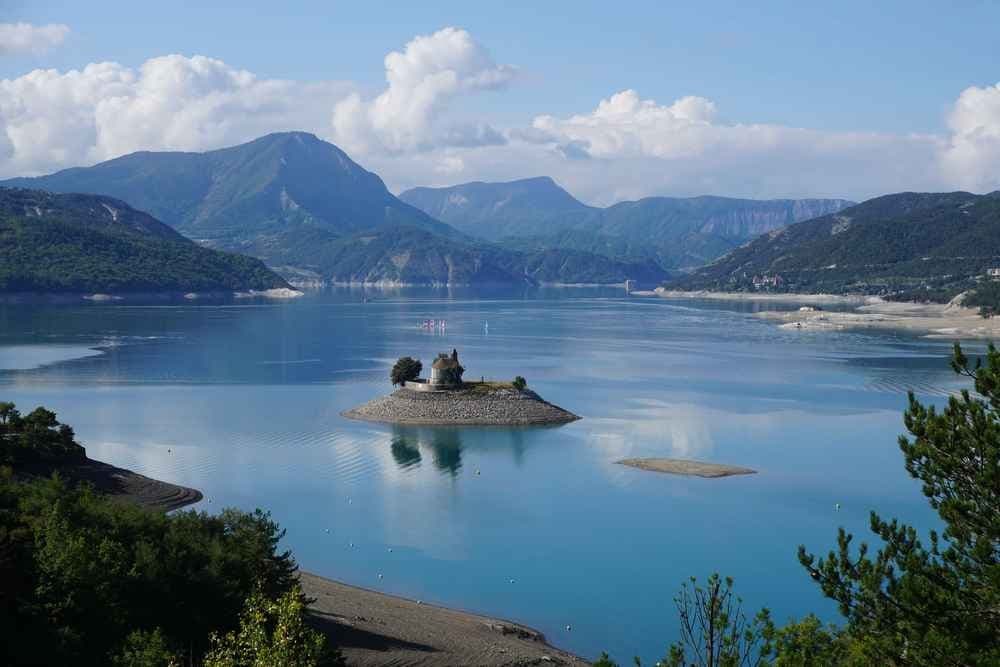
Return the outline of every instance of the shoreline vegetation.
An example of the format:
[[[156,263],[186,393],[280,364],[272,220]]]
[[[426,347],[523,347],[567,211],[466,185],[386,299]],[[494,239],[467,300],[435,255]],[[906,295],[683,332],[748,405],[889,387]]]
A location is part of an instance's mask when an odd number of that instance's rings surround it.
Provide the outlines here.
[[[564,424],[578,420],[579,416],[546,401],[531,389],[517,389],[510,383],[500,382],[464,383],[461,388],[438,391],[417,391],[404,387],[388,395],[376,398],[362,405],[343,412],[344,417],[357,420],[408,425],[515,426],[539,426]]]
[[[757,474],[758,471],[744,467],[721,464],[688,460],[661,458],[630,458],[616,461],[617,464],[648,471],[687,476],[695,476],[705,478],[717,478],[740,475]]]
[[[337,647],[348,665],[369,667],[400,664],[441,665],[474,664],[486,666],[545,664],[558,665],[587,665],[587,661],[551,646],[543,634],[522,624],[455,609],[433,605],[351,585],[300,570],[299,578],[304,596],[316,600],[308,607],[313,625]],[[32,466],[19,466],[17,477],[28,480],[48,477],[56,471],[65,481],[89,483],[99,493],[154,511],[167,512],[200,502],[204,496],[198,490],[147,477],[136,472],[91,459],[80,461]]]
[[[781,328],[808,331],[826,331],[868,329],[906,331],[930,338],[955,339],[1000,339],[1000,320],[994,317],[984,318],[977,309],[961,305],[964,294],[960,294],[947,303],[892,302],[874,296],[852,295],[692,291],[688,292],[658,289],[654,291],[633,292],[633,295],[658,297],[668,299],[704,299],[747,302],[767,302],[785,304],[799,304],[805,309],[789,311],[767,311],[755,313],[755,317],[777,323]],[[837,305],[851,306],[854,310],[840,311],[825,311],[808,306]]]

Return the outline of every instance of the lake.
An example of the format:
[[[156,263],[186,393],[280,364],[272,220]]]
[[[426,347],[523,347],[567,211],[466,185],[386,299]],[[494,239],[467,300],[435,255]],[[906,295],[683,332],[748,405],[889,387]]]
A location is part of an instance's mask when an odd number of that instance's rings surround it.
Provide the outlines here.
[[[936,403],[961,386],[947,365],[950,343],[885,332],[808,332],[783,330],[752,316],[753,304],[630,298],[617,289],[409,289],[363,292],[344,288],[312,293],[296,301],[168,304],[0,305],[0,400],[14,400],[23,412],[44,404],[73,426],[91,457],[204,491],[198,510],[266,507],[287,531],[285,540],[304,569],[364,587],[519,621],[543,631],[552,643],[591,658],[605,649],[622,662],[637,654],[654,663],[678,633],[673,597],[688,576],[731,575],[750,612],[767,605],[779,622],[812,611],[833,620],[837,613],[796,561],[798,544],[823,553],[835,546],[838,525],[867,540],[870,509],[929,528],[935,521],[916,483],[906,475],[897,445],[908,388]],[[395,359],[407,354],[424,360],[457,347],[469,378],[509,379],[520,374],[545,398],[584,418],[561,428],[407,428],[348,421],[339,412],[391,390],[387,371]],[[690,458],[755,468],[760,474],[720,479],[681,478],[618,466],[617,459],[643,456]],[[423,330],[426,319],[447,320],[446,329]]]

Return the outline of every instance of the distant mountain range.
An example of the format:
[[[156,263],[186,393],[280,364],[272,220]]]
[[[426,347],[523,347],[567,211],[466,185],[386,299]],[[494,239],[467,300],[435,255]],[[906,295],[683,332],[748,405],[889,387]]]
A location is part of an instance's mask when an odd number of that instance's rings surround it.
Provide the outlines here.
[[[284,280],[264,266],[260,260],[201,247],[149,215],[111,197],[79,194],[53,194],[41,191],[0,187],[0,292],[88,293],[101,292],[201,292],[262,290],[288,286]]]
[[[766,288],[785,291],[882,293],[915,298],[946,298],[975,285],[987,269],[1000,267],[1000,192],[984,195],[957,192],[949,193],[900,193],[875,198],[835,213],[779,229],[759,237],[713,263],[670,283],[672,287],[687,289],[751,290],[765,282]]]
[[[670,274],[653,262],[603,256],[583,248],[532,247],[528,249],[502,248],[467,235],[393,196],[378,176],[363,169],[337,147],[305,132],[271,134],[240,146],[202,153],[139,152],[85,168],[67,169],[48,176],[10,179],[0,186],[41,188],[60,193],[81,192],[114,196],[157,217],[205,246],[259,257],[289,277],[321,281],[415,283],[522,282],[620,283],[629,278],[656,283]]]
[[[840,199],[755,200],[703,196],[690,198],[651,197],[636,201],[622,202],[604,209],[587,206],[573,197],[549,178],[541,177],[502,183],[470,183],[443,188],[417,188],[403,192],[400,199],[472,236],[502,242],[509,247],[520,249],[574,249],[632,262],[652,260],[664,270],[689,269],[710,262],[757,235],[800,221],[839,211],[853,203]]]

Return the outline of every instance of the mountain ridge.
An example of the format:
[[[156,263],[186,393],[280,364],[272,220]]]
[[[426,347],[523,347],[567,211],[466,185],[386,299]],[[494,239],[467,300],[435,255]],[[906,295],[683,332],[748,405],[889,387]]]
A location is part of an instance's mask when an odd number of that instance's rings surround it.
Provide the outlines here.
[[[853,203],[842,199],[791,199],[755,200],[705,195],[685,198],[656,196],[617,203],[605,208],[592,207],[582,203],[548,177],[493,183],[479,181],[442,188],[416,188],[402,192],[400,198],[467,234],[521,248],[532,242],[539,248],[562,248],[602,253],[614,248],[621,254],[606,255],[616,259],[654,259],[664,270],[689,269],[711,261],[758,234],[800,221],[839,210]]]
[[[149,293],[225,292],[287,288],[287,282],[265,267],[260,260],[201,247],[147,214],[111,197],[80,194],[55,194],[45,191],[0,187],[0,293],[90,293],[94,292]]]
[[[1000,192],[978,195],[962,191],[946,193],[897,193],[874,198],[833,214],[794,224],[758,237],[708,265],[673,281],[670,286],[680,289],[754,290],[762,288],[787,291],[884,294],[899,297],[947,299],[963,290],[976,287],[985,270],[1000,266]]]

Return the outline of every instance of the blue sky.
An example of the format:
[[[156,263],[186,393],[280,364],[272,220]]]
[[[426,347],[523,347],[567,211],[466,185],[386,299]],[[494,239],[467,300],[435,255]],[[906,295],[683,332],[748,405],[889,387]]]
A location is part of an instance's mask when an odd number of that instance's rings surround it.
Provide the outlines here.
[[[962,92],[971,87],[991,92],[1000,78],[1000,2],[908,3],[698,3],[634,2],[622,4],[569,2],[532,3],[188,2],[0,2],[0,23],[63,24],[70,30],[60,43],[46,49],[0,55],[0,78],[12,81],[39,67],[63,72],[110,60],[132,70],[164,54],[205,55],[263,79],[343,83],[368,102],[386,90],[385,55],[402,49],[417,36],[432,36],[447,25],[462,29],[495,64],[515,67],[517,75],[499,85],[479,86],[449,96],[423,124],[438,126],[436,138],[411,138],[406,147],[347,140],[363,163],[380,167],[390,184],[411,185],[432,165],[433,182],[516,176],[516,160],[535,159],[510,149],[505,167],[494,145],[478,152],[441,141],[445,125],[491,127],[509,138],[542,115],[562,119],[594,112],[599,102],[627,89],[665,108],[688,95],[712,101],[711,124],[724,128],[757,124],[825,133],[875,133],[900,137],[921,133],[953,144],[957,129],[948,121]],[[718,138],[681,154],[661,147],[621,153],[589,149],[599,141],[559,127],[546,147],[567,156],[568,145],[580,146],[601,164],[561,165],[562,175],[594,202],[652,193],[687,194],[728,188],[750,196],[835,194],[829,187],[800,180],[782,187],[783,171],[802,172],[803,151],[822,158],[825,150],[793,146],[777,153],[755,151],[761,163],[779,165],[773,184],[750,172],[750,185],[740,188],[740,173],[753,159],[729,155],[719,162],[697,165],[698,178],[646,178],[635,188],[623,183],[602,189],[598,184],[616,171],[606,160],[622,158],[623,169],[673,169],[718,144]],[[990,187],[995,145],[962,146],[971,173],[955,176],[954,156],[939,160],[950,175],[895,174],[865,191],[864,182],[848,178],[832,189],[857,198],[890,187]],[[828,169],[810,162],[818,180],[824,173],[857,170],[850,165],[883,151],[917,162],[928,148],[900,145],[890,150],[869,148],[860,156],[835,155]],[[984,122],[991,138],[994,104],[989,96],[957,132],[973,137]],[[23,171],[61,166],[72,158],[61,156],[49,165],[43,160],[21,161]],[[318,113],[312,130],[329,139],[346,138],[326,128]],[[106,155],[93,149],[80,163]]]

